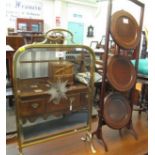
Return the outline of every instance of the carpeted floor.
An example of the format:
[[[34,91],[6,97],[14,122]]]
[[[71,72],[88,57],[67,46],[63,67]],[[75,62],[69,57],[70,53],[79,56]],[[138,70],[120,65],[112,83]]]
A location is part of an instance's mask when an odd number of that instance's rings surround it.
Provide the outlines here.
[[[16,121],[15,114],[15,110],[14,106],[10,107],[8,103],[8,100],[6,103],[6,133],[8,134],[16,131]]]

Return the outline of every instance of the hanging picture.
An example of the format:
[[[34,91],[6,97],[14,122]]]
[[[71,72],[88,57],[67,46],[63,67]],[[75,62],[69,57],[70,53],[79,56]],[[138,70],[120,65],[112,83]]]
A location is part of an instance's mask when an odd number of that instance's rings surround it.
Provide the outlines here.
[[[88,28],[87,37],[93,37],[94,35],[94,27],[90,25]]]

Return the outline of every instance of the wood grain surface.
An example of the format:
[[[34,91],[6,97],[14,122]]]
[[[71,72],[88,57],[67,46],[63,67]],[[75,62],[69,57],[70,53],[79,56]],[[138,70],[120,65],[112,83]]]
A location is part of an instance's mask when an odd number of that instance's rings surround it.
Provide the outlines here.
[[[122,130],[122,134],[120,137],[118,130],[114,130],[109,128],[108,126],[104,126],[102,130],[104,139],[106,142],[108,146],[109,151],[105,152],[104,148],[100,142],[94,136],[93,142],[97,152],[95,155],[143,155],[148,152],[148,126],[147,124],[148,122],[146,113],[141,113],[141,115],[138,114],[138,112],[134,112],[133,115],[133,125],[138,135],[138,140],[134,140],[136,139],[130,134],[128,130],[124,129]],[[79,139],[86,134],[84,133],[79,133],[81,134],[77,134],[57,139],[47,143],[44,143],[36,145],[23,149],[24,155],[92,155],[90,148],[88,143],[85,143]],[[11,143],[7,144],[6,149],[6,155],[17,155],[18,153],[18,147],[16,141],[13,142],[15,143]],[[94,119],[92,125],[92,131],[96,130],[97,125],[97,121],[98,120]]]

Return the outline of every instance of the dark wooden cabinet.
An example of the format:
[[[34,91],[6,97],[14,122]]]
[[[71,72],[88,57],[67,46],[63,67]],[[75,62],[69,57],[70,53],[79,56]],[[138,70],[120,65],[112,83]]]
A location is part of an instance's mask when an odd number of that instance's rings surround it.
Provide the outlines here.
[[[34,97],[32,98],[26,97],[28,98],[21,99],[20,102],[20,113],[22,117],[25,117],[38,116],[43,114],[47,111],[44,110],[46,109],[45,98],[37,97],[38,98]]]
[[[73,111],[77,111],[83,108],[87,108],[88,106],[88,87],[82,84],[77,84],[69,86],[66,94],[66,98],[61,99],[59,102],[55,103],[54,101],[50,101],[50,94],[47,94],[47,90],[50,89],[46,87],[47,83],[47,81],[43,79],[30,79],[28,80],[19,80],[18,83],[18,87],[19,93],[18,93],[20,112],[20,116],[25,119],[28,118],[28,119],[32,117],[43,116],[51,114],[52,115],[62,115]],[[37,92],[34,90],[42,90],[42,92]],[[34,84],[37,88],[38,89],[33,88]]]
[[[14,52],[20,47],[24,45],[25,43],[24,38],[22,36],[16,35],[8,35],[10,36],[6,36],[6,45],[10,45],[14,50]]]
[[[50,113],[54,115],[56,114],[60,114],[61,115],[68,112],[69,110],[69,105],[66,101],[65,103],[64,100],[60,100],[60,102],[56,104],[52,102],[48,102],[47,105],[47,113],[49,114]]]

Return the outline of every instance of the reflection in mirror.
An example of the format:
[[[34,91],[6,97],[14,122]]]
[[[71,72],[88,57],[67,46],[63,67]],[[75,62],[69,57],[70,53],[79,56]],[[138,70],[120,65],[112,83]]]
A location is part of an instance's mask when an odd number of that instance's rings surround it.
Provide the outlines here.
[[[91,106],[90,102],[90,84],[92,76],[90,72],[92,69],[93,63],[92,58],[87,49],[81,48],[39,48],[28,48],[25,52],[21,53],[17,60],[16,65],[16,78],[17,90],[18,106],[20,113],[19,115],[22,123],[21,128],[23,136],[22,142],[29,142],[29,141],[47,137],[52,135],[53,136],[67,132],[74,131],[85,128],[89,127],[90,117],[90,110]],[[89,74],[89,79],[85,79],[86,83],[83,79],[84,79],[83,75],[78,73]],[[82,76],[79,78],[80,74]]]

